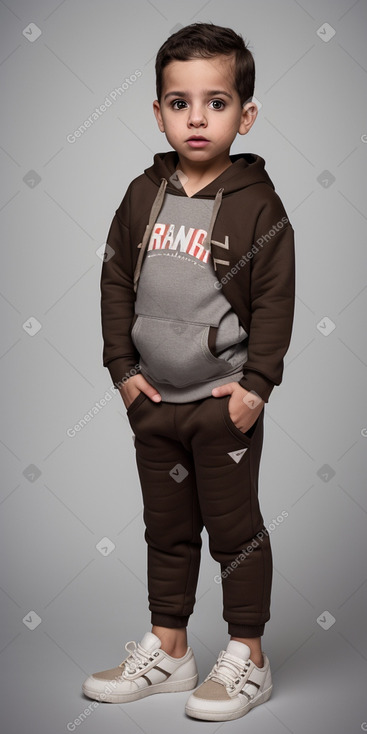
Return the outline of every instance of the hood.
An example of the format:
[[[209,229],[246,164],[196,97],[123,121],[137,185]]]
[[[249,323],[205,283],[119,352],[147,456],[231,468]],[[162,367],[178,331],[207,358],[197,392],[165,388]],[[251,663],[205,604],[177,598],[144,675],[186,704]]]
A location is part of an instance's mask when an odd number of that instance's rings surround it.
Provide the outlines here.
[[[211,198],[216,196],[219,188],[223,188],[223,197],[242,189],[248,186],[259,183],[266,183],[274,189],[275,188],[270,178],[265,169],[265,161],[261,156],[254,154],[249,153],[229,155],[232,165],[195,195],[201,198]],[[164,178],[167,182],[166,192],[186,196],[185,192],[176,186],[170,181],[170,177],[175,173],[179,160],[176,150],[154,154],[154,164],[143,172],[159,187]]]

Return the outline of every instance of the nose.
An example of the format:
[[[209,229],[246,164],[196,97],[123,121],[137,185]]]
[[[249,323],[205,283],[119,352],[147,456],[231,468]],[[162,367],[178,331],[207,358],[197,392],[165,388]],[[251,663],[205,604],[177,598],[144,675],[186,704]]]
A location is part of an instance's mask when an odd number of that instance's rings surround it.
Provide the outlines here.
[[[188,118],[188,125],[196,127],[201,126],[206,127],[207,123],[204,106],[198,103],[191,106]]]

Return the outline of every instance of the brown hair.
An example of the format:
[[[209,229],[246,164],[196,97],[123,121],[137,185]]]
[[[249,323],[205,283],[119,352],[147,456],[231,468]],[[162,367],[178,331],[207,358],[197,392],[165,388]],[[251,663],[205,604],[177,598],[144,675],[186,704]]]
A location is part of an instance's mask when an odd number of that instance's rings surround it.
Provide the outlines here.
[[[235,64],[234,85],[240,97],[241,105],[248,101],[254,95],[255,73],[255,66],[254,59],[240,34],[235,33],[232,29],[208,23],[195,23],[184,27],[170,36],[160,48],[157,54],[155,65],[156,77],[156,86],[157,100],[161,101],[163,82],[163,70],[173,60],[183,61],[198,58],[209,58],[221,54],[228,56],[234,54]]]

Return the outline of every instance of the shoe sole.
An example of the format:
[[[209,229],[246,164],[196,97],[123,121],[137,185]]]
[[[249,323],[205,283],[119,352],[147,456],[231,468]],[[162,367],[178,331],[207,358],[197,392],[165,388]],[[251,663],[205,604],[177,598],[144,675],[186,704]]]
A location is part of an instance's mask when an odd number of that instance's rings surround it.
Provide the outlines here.
[[[132,693],[126,694],[110,693],[108,694],[95,692],[82,685],[82,690],[86,696],[95,700],[103,702],[118,703],[123,703],[138,700],[150,695],[158,693],[162,693],[179,692],[191,690],[197,686],[199,676],[197,675],[182,681],[174,681],[152,685]],[[106,680],[106,689],[110,683]]]
[[[254,707],[267,701],[271,696],[273,685],[255,699],[236,711],[228,713],[215,712],[193,709],[186,705],[185,712],[190,717],[203,720],[216,721],[223,721],[232,720],[240,718],[249,712]]]

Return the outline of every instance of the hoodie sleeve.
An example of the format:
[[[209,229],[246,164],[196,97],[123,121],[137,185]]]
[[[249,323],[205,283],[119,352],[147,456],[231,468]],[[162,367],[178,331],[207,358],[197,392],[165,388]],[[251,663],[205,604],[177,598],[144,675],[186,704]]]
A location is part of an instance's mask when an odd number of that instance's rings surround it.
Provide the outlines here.
[[[118,388],[123,380],[139,372],[139,356],[131,339],[131,326],[134,314],[134,306],[135,296],[133,288],[133,271],[129,229],[129,207],[131,186],[129,186],[124,198],[114,216],[107,237],[107,245],[100,278],[101,302],[101,316],[103,343],[103,365],[108,368],[114,385]]]
[[[275,208],[271,206],[266,207],[260,216],[257,224],[255,236],[255,247],[259,247],[251,262],[251,318],[248,343],[248,359],[244,366],[244,375],[239,382],[245,389],[255,391],[266,403],[274,386],[281,384],[284,365],[284,358],[289,346],[293,324],[295,293],[295,270],[294,231],[287,217],[283,217],[284,227],[278,231],[274,231],[276,226],[274,222],[279,222],[285,214],[278,196],[278,204]]]

